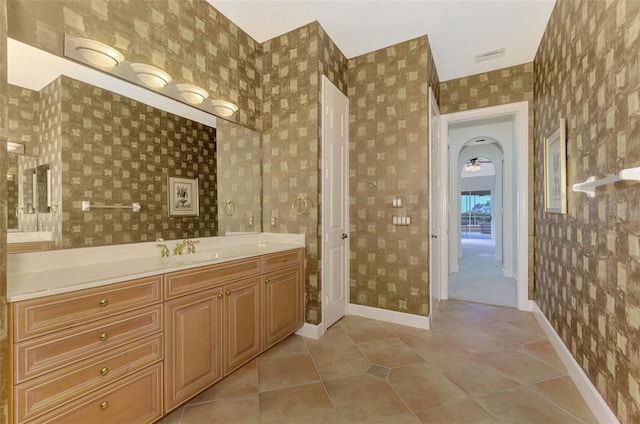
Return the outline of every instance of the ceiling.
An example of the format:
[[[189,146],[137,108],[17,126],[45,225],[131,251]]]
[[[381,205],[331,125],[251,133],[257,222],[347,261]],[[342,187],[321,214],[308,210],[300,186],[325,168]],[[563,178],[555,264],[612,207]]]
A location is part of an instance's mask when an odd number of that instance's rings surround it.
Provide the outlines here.
[[[428,34],[440,82],[533,61],[556,0],[206,0],[257,41],[262,42],[317,20],[348,59],[419,36]],[[503,57],[478,62],[474,55],[503,48],[507,49]]]

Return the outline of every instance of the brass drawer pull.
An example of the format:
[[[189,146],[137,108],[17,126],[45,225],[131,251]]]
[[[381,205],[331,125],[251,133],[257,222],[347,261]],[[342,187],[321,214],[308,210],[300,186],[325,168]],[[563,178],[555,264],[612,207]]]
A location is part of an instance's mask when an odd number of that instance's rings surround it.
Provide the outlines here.
[[[101,410],[105,410],[109,407],[109,403],[108,401],[104,401],[100,403],[100,408]]]
[[[109,337],[107,333],[102,333],[99,335],[99,339],[102,341],[106,341]]]
[[[108,367],[104,367],[100,369],[100,375],[102,376],[106,376],[109,372],[110,371]]]
[[[102,299],[99,301],[99,305],[102,307],[105,307],[109,305],[109,301],[106,299]]]
[[[282,260],[283,264],[285,262],[287,262],[287,258],[283,258]]]
[[[231,293],[228,289],[226,292],[227,297],[228,296],[232,295],[231,294]]]
[[[268,279],[266,279],[265,282],[265,284],[269,284],[270,280]]]
[[[221,292],[217,297],[220,299],[222,299],[223,298],[223,294]]]

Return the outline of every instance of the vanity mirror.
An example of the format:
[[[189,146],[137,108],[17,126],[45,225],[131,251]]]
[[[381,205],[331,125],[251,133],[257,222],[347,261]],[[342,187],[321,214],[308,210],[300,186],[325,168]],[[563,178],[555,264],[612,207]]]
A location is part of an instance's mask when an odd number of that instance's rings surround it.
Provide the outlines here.
[[[18,127],[31,131],[36,121],[38,151],[32,169],[47,164],[35,177],[44,175],[44,184],[35,184],[35,194],[43,188],[45,195],[35,197],[33,210],[36,223],[49,224],[56,248],[73,248],[179,238],[201,237],[224,234],[261,231],[260,137],[258,133],[109,75],[9,39],[8,44],[9,83],[30,90],[26,98],[37,98],[36,118],[17,123]],[[170,217],[166,211],[168,176],[199,179],[200,215],[193,217]],[[80,206],[84,199],[96,204],[121,205],[140,202],[141,211],[92,209],[84,213]],[[225,202],[232,202],[235,207],[232,213],[224,208]],[[9,100],[10,108],[17,102]],[[57,205],[54,211],[47,205]],[[44,79],[45,71],[52,72]]]

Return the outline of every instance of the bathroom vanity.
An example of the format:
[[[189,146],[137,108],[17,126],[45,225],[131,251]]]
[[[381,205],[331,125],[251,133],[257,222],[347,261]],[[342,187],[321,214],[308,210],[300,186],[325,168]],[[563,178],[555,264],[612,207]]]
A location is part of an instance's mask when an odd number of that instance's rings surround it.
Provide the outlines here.
[[[264,234],[199,239],[198,253],[162,258],[155,242],[125,247],[134,253],[120,260],[117,246],[73,250],[76,265],[64,266],[65,251],[58,251],[12,255],[9,261],[9,311],[11,423],[69,422],[78,423],[154,422],[303,326],[304,236]],[[78,257],[90,263],[78,265]],[[155,256],[137,256],[150,252]]]

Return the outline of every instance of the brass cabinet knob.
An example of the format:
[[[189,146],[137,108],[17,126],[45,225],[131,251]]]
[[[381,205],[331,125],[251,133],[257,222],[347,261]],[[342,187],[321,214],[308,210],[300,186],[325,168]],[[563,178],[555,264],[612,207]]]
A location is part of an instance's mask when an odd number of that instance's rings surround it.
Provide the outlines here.
[[[108,401],[104,401],[100,403],[100,408],[101,410],[105,410],[109,407],[109,403]]]
[[[226,292],[227,297],[228,295],[229,297],[231,293],[228,289]]]
[[[100,375],[104,376],[108,374],[110,370],[109,369],[108,367],[104,367],[100,369]]]
[[[223,294],[221,292],[217,297],[220,299],[222,299],[223,298]]]
[[[287,261],[287,258],[283,258],[282,261],[283,263]]]
[[[99,301],[99,305],[102,307],[106,307],[109,303],[110,302],[106,299],[102,299]]]
[[[265,284],[269,284],[270,280],[268,279],[266,279],[265,282]]]
[[[109,337],[107,333],[102,333],[99,335],[99,339],[102,341],[106,341]]]

